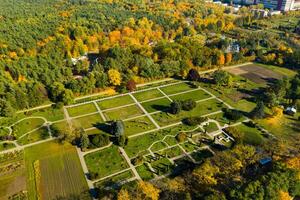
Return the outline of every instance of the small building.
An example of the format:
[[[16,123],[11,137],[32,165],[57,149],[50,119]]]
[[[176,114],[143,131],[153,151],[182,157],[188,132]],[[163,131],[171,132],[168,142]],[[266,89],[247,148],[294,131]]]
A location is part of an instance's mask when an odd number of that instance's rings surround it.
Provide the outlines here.
[[[259,160],[259,164],[262,166],[267,166],[265,165],[271,164],[272,160],[272,158],[268,157],[264,157],[266,158],[263,158]]]
[[[295,107],[291,106],[289,107],[287,107],[284,112],[285,114],[292,115],[292,116],[296,114],[297,113],[297,109]]]

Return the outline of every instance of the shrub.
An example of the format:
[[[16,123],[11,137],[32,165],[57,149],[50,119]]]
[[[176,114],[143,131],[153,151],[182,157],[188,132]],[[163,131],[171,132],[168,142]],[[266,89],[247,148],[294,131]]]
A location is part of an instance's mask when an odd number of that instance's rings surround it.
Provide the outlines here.
[[[116,145],[123,147],[125,147],[128,143],[128,137],[127,137],[123,135],[122,135],[116,138]]]
[[[138,165],[143,163],[143,156],[139,155],[137,157],[133,158],[131,162],[132,162],[133,165]]]
[[[182,133],[177,134],[176,136],[176,140],[181,143],[182,142],[184,142],[186,140],[187,136],[186,134],[181,132]]]
[[[91,141],[92,142],[90,143],[96,147],[102,147],[108,145],[110,142],[109,136],[108,136],[104,134],[97,134],[95,135],[91,135],[89,136]]]
[[[195,108],[196,106],[196,102],[194,100],[190,99],[186,100],[181,102],[182,108],[183,110],[188,111],[189,111]]]
[[[191,126],[199,125],[204,122],[208,120],[208,118],[204,117],[188,117],[190,118],[185,118],[183,121],[184,124]]]
[[[224,114],[227,119],[231,120],[236,121],[242,118],[243,114],[239,111],[234,109],[226,109]]]
[[[188,80],[193,81],[198,81],[200,78],[199,72],[195,69],[190,69],[188,73],[188,77],[187,75]]]
[[[182,107],[180,102],[178,101],[174,101],[173,103],[172,101],[170,108],[171,106],[170,112],[173,114],[179,114],[181,110],[181,106]]]

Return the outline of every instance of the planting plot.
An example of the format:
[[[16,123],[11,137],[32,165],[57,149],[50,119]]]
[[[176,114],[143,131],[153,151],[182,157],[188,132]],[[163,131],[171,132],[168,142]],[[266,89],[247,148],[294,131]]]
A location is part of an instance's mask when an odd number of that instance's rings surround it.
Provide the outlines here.
[[[191,152],[195,150],[198,150],[198,146],[189,142],[184,142],[186,143],[180,144],[181,148],[182,146],[183,148],[186,152]]]
[[[123,96],[117,97],[105,100],[101,100],[98,102],[97,103],[102,110],[108,109],[116,107],[118,107],[134,103],[134,101],[129,95],[125,95]]]
[[[171,124],[173,124],[179,122],[183,119],[187,117],[201,116],[204,115],[214,112],[222,110],[225,106],[224,104],[215,99],[211,99],[209,100],[197,103],[197,106],[191,111],[182,111],[178,114],[177,115],[173,115],[169,113],[165,112],[155,113],[157,114],[152,114],[152,116],[155,120],[160,126],[165,126]]]
[[[174,94],[186,91],[193,89],[196,89],[194,88],[188,83],[182,82],[184,83],[181,83],[173,85],[160,88],[163,92],[167,94],[167,95]]]
[[[133,177],[133,175],[131,171],[129,170],[124,172],[107,179],[97,182],[93,185],[95,185],[95,187],[100,188],[111,187],[118,183],[122,181],[124,181],[128,179]]]
[[[47,127],[42,127],[37,130],[26,135],[21,138],[18,139],[17,142],[22,145],[23,145],[36,142],[39,141],[44,140],[50,137],[48,131]]]
[[[125,150],[129,157],[131,158],[137,155],[144,155],[149,153],[147,150],[150,146],[153,143],[157,141],[161,140],[167,135],[172,135],[174,136],[183,131],[187,131],[195,128],[196,127],[192,127],[183,125],[179,125],[171,128],[161,130],[142,135],[132,138],[129,139],[127,146],[125,146]]]
[[[114,146],[92,153],[88,154],[85,156],[85,160],[89,171],[93,176],[96,179],[98,179],[128,168],[128,166],[124,158],[120,155],[118,147]]]
[[[69,112],[70,117],[80,116],[81,115],[97,112],[97,110],[96,106],[92,103],[87,103],[89,104],[85,104],[72,107],[67,108],[68,114]]]
[[[191,99],[195,101],[201,100],[204,99],[211,97],[209,94],[204,91],[200,89],[198,90],[197,90],[181,94],[172,96],[170,98],[173,100],[182,100],[180,101]]]
[[[173,137],[169,136],[171,137],[167,137],[163,140],[170,146],[178,144],[178,142],[175,137]]]
[[[145,117],[142,117],[134,119],[127,121],[124,122],[125,128],[125,135],[129,136],[132,135],[139,133],[140,133],[151,130],[156,128],[154,124],[152,123],[148,117],[144,116]]]
[[[267,68],[257,64],[250,64],[248,65],[241,66],[237,68],[226,69],[231,73],[237,75],[239,75],[252,81],[259,84],[266,84],[271,81],[275,79],[281,79],[283,76],[284,75],[273,70],[267,69]]]
[[[145,181],[147,181],[153,179],[155,177],[153,173],[152,173],[149,168],[146,164],[142,164],[144,165],[141,165],[137,167],[136,168],[137,171],[141,178]]]
[[[63,109],[56,109],[52,107],[47,107],[49,108],[45,108],[37,110],[30,111],[30,114],[28,113],[27,112],[26,116],[38,116],[46,118],[49,121],[56,121],[64,119],[64,116]]]
[[[62,122],[58,122],[51,125],[51,129],[53,129],[57,130],[61,132],[63,132],[69,128],[69,125],[67,121],[60,121]]]
[[[153,162],[151,162],[151,165],[154,170],[155,170],[158,175],[162,175],[164,174],[171,173],[174,167],[172,163],[168,160],[170,159],[164,158],[162,158]]]
[[[72,123],[77,127],[81,127],[85,129],[93,127],[96,127],[98,124],[103,122],[102,118],[101,117],[98,113],[95,114],[86,116],[74,119],[72,119]]]
[[[103,113],[108,121],[111,120],[122,120],[133,117],[139,116],[143,114],[142,110],[136,105],[131,105],[133,106],[128,106],[120,108],[107,111],[104,111]]]
[[[88,195],[88,189],[87,185],[77,154],[75,147],[74,147],[69,144],[60,144],[56,141],[52,141],[30,147],[25,149],[25,159],[27,174],[27,181],[28,193],[29,199],[37,199],[38,194],[44,199],[54,199],[60,196],[66,198],[72,195],[78,196],[81,199],[89,199]],[[41,177],[39,186],[37,191],[35,172],[40,171]],[[36,171],[33,164],[39,160],[39,167]]]
[[[33,130],[42,126],[45,122],[42,118],[27,118],[29,119],[25,119],[19,122],[12,127],[13,131],[13,134],[15,134],[17,138],[23,135],[28,132]]]
[[[157,111],[168,111],[169,108],[171,103],[169,99],[165,98],[163,98],[161,99],[155,100],[146,102],[141,104],[145,109],[147,112],[151,113]]]
[[[152,89],[150,90],[139,92],[134,93],[133,95],[137,100],[141,102],[142,101],[144,101],[160,97],[163,97],[163,95],[159,90],[155,89]]]
[[[172,158],[183,154],[184,152],[179,148],[181,147],[175,146],[174,147],[158,152],[162,155],[167,155],[168,158]]]
[[[160,141],[155,143],[151,146],[150,150],[153,152],[158,151],[167,147],[167,144],[164,142]]]

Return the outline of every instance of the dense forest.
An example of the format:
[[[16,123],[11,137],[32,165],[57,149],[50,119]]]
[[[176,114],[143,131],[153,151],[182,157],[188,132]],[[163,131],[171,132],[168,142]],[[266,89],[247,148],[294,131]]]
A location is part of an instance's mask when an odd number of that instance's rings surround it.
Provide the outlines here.
[[[17,110],[41,105],[49,100],[66,104],[72,103],[74,96],[95,92],[107,87],[113,86],[120,90],[124,90],[128,81],[139,83],[159,78],[176,76],[185,77],[191,68],[204,69],[253,60],[293,68],[299,68],[300,64],[299,37],[299,12],[290,13],[285,16],[295,20],[287,25],[279,25],[275,28],[274,23],[268,23],[263,19],[258,19],[251,13],[249,8],[243,8],[237,13],[233,13],[232,9],[217,5],[194,0],[176,1],[155,1],[151,2],[140,0],[117,1],[75,0],[20,0],[16,1],[0,0],[0,116],[11,116]],[[271,20],[276,21],[284,16],[274,16]]]

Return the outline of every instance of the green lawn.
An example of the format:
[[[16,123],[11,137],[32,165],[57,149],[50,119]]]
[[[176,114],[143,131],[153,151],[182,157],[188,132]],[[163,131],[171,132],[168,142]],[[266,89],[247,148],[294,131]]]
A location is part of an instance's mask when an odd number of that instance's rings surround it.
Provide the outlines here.
[[[161,175],[166,174],[172,172],[172,171],[174,167],[174,165],[166,158],[162,158],[160,159],[155,161],[151,163],[152,168],[155,170],[158,175]]]
[[[133,95],[137,100],[141,102],[142,101],[149,100],[154,98],[163,97],[163,95],[160,91],[156,89],[151,89],[153,90],[150,90],[139,92],[134,93]]]
[[[142,117],[127,121],[124,122],[125,128],[125,135],[129,136],[132,135],[139,133],[140,133],[151,130],[156,128],[154,124],[152,123],[148,117],[144,116],[145,117]]]
[[[125,119],[134,117],[139,116],[143,114],[142,110],[136,105],[130,105],[132,106],[128,106],[117,109],[106,111],[103,112],[103,113],[108,121],[113,120],[123,120]]]
[[[137,167],[136,168],[137,171],[141,178],[145,181],[147,181],[153,179],[155,176],[154,175],[146,165],[147,164],[142,164],[144,165],[141,165]]]
[[[125,146],[125,150],[129,157],[131,158],[137,155],[144,155],[149,153],[146,148],[150,147],[150,145],[156,141],[162,140],[166,135],[171,135],[175,136],[176,135],[180,132],[190,130],[196,127],[192,127],[183,125],[179,125],[171,128],[156,131],[129,139],[127,146]]]
[[[181,148],[182,146],[183,148],[186,152],[191,152],[195,150],[198,150],[198,146],[193,144],[189,142],[184,142],[186,143],[180,144]]]
[[[64,197],[66,198],[71,196],[69,195],[73,195],[81,199],[91,199],[88,196],[88,187],[77,155],[76,148],[67,143],[61,144],[55,141],[50,142],[44,143],[30,147],[25,149],[25,158],[27,178],[28,198],[33,200],[37,199],[37,193],[41,194],[42,199],[54,199],[58,196]],[[39,191],[36,190],[36,186],[33,163],[37,160],[39,160],[40,164],[39,170],[41,174],[40,183],[40,187]]]
[[[150,150],[153,152],[154,152],[158,151],[167,147],[166,143],[165,143],[161,141],[158,142],[154,143],[156,144],[153,144]]]
[[[179,92],[187,91],[193,89],[195,89],[188,83],[181,83],[173,85],[160,88],[163,92],[167,94],[167,95],[172,94],[181,93]]]
[[[89,128],[94,127],[98,124],[103,122],[102,118],[101,118],[100,114],[96,113],[98,114],[95,114],[91,115],[78,118],[74,119],[72,119],[72,123],[77,127],[81,127],[85,129]]]
[[[56,121],[64,119],[64,113],[62,107],[61,109],[57,109],[50,107],[46,108],[45,108],[28,112],[26,115],[27,116],[38,116],[46,118],[49,121]]]
[[[39,141],[44,140],[48,138],[49,138],[49,136],[48,129],[45,127],[41,127],[41,128],[31,133],[30,133],[23,137],[17,140],[18,143],[22,145],[23,145],[36,142]]]
[[[176,95],[169,97],[173,100],[180,100],[184,101],[182,100],[192,99],[196,101],[211,97],[210,95],[202,90],[197,90],[193,91],[177,95]]]
[[[167,137],[163,140],[170,146],[174,145],[178,144],[178,143],[175,137],[173,137],[169,136],[171,137]]]
[[[179,114],[175,115],[165,112],[158,113],[154,114],[151,115],[160,126],[163,126],[179,122],[183,119],[187,117],[200,116],[208,114],[214,112],[219,111],[226,106],[223,104],[215,99],[211,99],[209,100],[197,103],[197,106],[191,111],[181,111]]]
[[[179,148],[181,147],[175,146],[174,147],[158,152],[162,155],[167,155],[168,158],[172,158],[183,154],[183,151]]]
[[[146,102],[141,104],[145,109],[147,112],[151,113],[157,111],[165,111],[169,109],[171,103],[169,99],[165,98],[163,98],[161,99],[155,100]]]
[[[95,187],[99,188],[103,188],[112,186],[117,183],[123,181],[124,181],[128,179],[133,177],[133,175],[131,171],[129,169],[128,171],[121,173],[110,178],[108,178],[106,179],[95,183]]]
[[[100,100],[102,101],[97,102],[99,106],[102,110],[108,109],[121,106],[130,104],[134,103],[133,99],[128,95],[124,95],[124,96],[117,97],[105,100]]]
[[[22,121],[18,123],[12,127],[13,131],[13,134],[15,134],[17,138],[23,135],[28,132],[40,127],[44,124],[44,120],[40,118],[28,118],[30,119],[25,119]]]
[[[204,128],[208,133],[219,130],[217,124],[213,122],[211,122],[206,126]]]
[[[88,169],[90,173],[98,173],[98,178],[101,178],[117,172],[122,170],[128,168],[128,166],[124,158],[120,155],[118,147],[114,146],[92,153],[85,155],[85,159]]]
[[[243,141],[248,144],[255,145],[259,145],[263,143],[264,139],[259,130],[255,128],[251,127],[248,126],[243,123],[240,125],[236,126],[236,128],[242,132],[244,134]]]
[[[63,132],[68,128],[69,128],[69,125],[67,121],[60,121],[62,122],[58,122],[51,125],[51,127],[54,127],[60,131]]]
[[[87,104],[81,105],[68,108],[67,107],[68,114],[69,112],[70,117],[80,116],[81,115],[97,112],[97,108],[96,107],[93,103],[89,103]]]
[[[0,151],[2,151],[10,149],[15,147],[16,146],[12,143],[8,142],[3,142],[1,143],[0,144]]]

